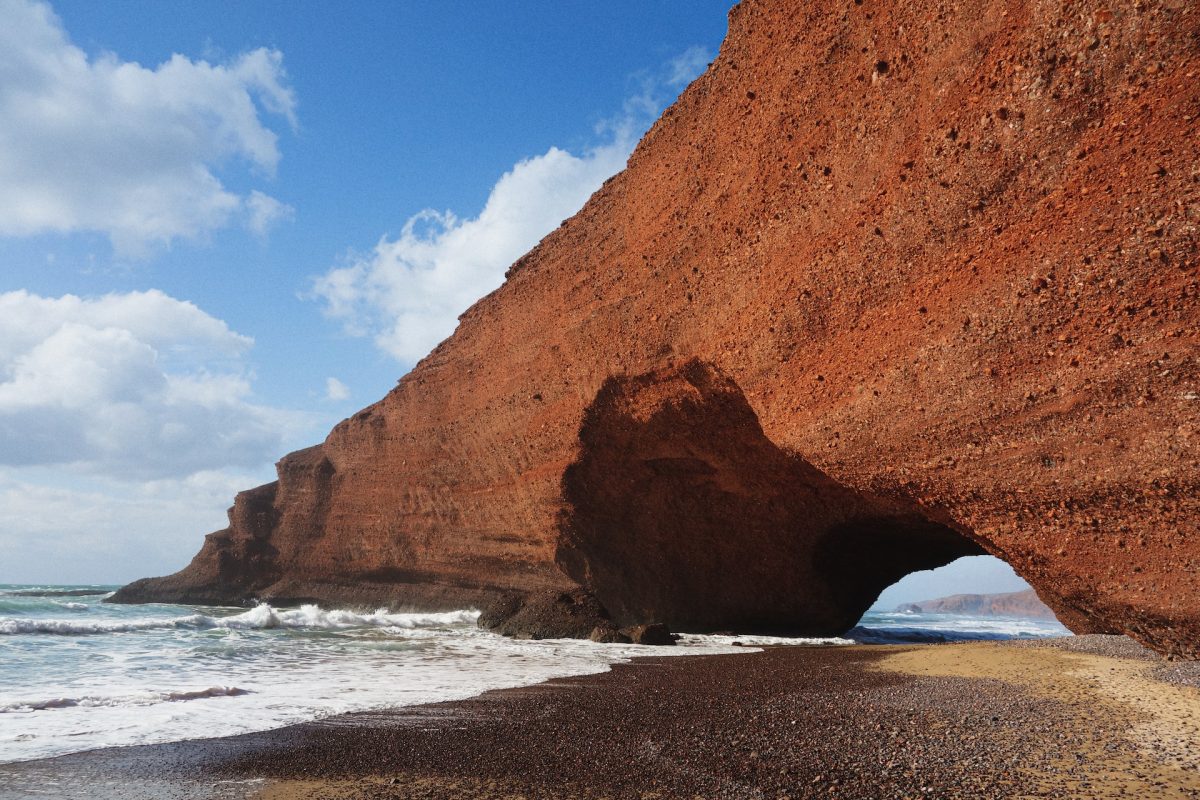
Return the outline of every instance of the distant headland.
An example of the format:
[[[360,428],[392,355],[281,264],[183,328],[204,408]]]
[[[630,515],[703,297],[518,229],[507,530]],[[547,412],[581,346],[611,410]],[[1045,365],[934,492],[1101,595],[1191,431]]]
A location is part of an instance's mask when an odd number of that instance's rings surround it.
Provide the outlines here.
[[[977,616],[994,616],[1042,619],[1055,619],[1054,612],[1039,599],[1035,591],[1031,589],[1017,592],[989,594],[958,594],[940,598],[898,605],[895,610],[904,613],[930,613],[965,614]]]

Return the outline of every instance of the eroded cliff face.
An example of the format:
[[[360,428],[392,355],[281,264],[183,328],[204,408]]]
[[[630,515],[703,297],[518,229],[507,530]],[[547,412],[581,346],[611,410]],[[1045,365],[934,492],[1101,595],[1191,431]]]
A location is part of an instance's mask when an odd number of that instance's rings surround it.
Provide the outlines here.
[[[211,535],[192,564],[176,575],[132,584],[120,599],[238,600],[248,596],[437,607],[484,602],[505,592],[590,591],[624,621],[655,619],[684,628],[740,626],[836,633],[900,571],[983,550],[1008,560],[1067,624],[1079,630],[1125,632],[1166,653],[1200,656],[1200,433],[1198,225],[1200,221],[1200,8],[1183,0],[1127,4],[1034,2],[860,3],[747,0],[731,11],[729,35],[717,60],[648,133],[623,172],[510,270],[507,283],[464,314],[457,332],[428,356],[384,399],[337,426],[323,445],[282,459],[278,484],[238,495],[228,530]]]

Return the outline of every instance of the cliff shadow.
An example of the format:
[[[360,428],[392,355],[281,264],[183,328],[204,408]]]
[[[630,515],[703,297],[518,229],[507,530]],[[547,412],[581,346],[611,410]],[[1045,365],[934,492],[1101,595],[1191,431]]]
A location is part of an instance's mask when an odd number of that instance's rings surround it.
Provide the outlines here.
[[[942,566],[964,555],[984,554],[983,548],[968,536],[911,508],[902,508],[841,485],[802,458],[778,448],[766,435],[738,385],[713,365],[693,360],[642,375],[609,377],[586,410],[579,432],[578,458],[564,472],[556,561],[568,576],[592,592],[619,625],[658,621],[681,631],[729,630],[817,635],[839,635],[853,626],[882,590],[910,572]]]

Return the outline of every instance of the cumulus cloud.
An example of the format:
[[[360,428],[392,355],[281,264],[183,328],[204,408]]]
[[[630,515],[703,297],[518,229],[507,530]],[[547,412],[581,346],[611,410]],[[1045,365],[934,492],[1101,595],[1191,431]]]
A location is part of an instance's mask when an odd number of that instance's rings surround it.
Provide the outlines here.
[[[603,142],[578,154],[556,147],[517,163],[497,181],[478,217],[463,219],[449,211],[425,210],[407,220],[397,238],[382,238],[370,252],[324,274],[315,281],[314,290],[328,316],[341,320],[351,335],[372,336],[379,347],[403,363],[414,363],[455,329],[458,316],[477,299],[500,285],[507,267],[582,206],[603,181],[624,167],[637,138],[673,93],[705,67],[709,55],[702,48],[691,48],[655,73],[639,76],[639,91],[627,100],[621,114],[598,128]]]
[[[333,401],[342,401],[350,398],[350,392],[348,387],[335,377],[328,377],[326,381],[326,399]]]
[[[517,164],[496,183],[481,214],[473,219],[460,219],[452,213],[426,210],[408,220],[397,239],[382,239],[368,257],[330,272],[317,281],[316,292],[325,302],[328,314],[348,321],[348,329],[357,333],[372,331],[379,347],[403,362],[414,362],[454,330],[457,316],[479,297],[501,285],[505,268],[579,207],[603,181],[624,165],[629,149],[623,141],[577,156],[557,148]]]
[[[107,234],[119,252],[136,255],[179,238],[195,238],[240,218],[255,233],[287,215],[287,206],[256,190],[244,196],[224,186],[213,170],[234,159],[269,177],[280,159],[276,133],[263,122],[264,113],[277,116],[294,126],[296,102],[277,50],[257,49],[221,65],[177,55],[153,69],[106,54],[93,59],[70,41],[61,23],[47,4],[25,0],[0,0],[0,151],[0,236],[85,231]]]
[[[285,439],[305,423],[303,416],[254,402],[242,357],[253,342],[193,305],[155,291],[114,294],[88,299],[71,296],[47,298],[20,291],[0,294],[0,466],[74,465],[81,472],[139,479],[179,477],[228,466],[253,467],[278,457]]]
[[[18,358],[49,338],[65,324],[71,323],[95,329],[122,329],[136,339],[151,343],[161,357],[191,362],[238,358],[253,345],[253,340],[230,330],[226,323],[207,314],[193,304],[175,299],[157,290],[141,292],[118,293],[87,299],[72,295],[45,297],[23,291],[0,293],[0,377],[11,378],[11,370]]]

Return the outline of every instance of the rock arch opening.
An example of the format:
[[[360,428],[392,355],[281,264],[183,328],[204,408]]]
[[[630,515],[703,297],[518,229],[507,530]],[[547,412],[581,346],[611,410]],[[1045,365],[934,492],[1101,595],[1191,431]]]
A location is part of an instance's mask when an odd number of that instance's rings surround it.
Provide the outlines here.
[[[562,570],[592,593],[619,625],[658,621],[681,631],[727,630],[815,635],[836,635],[851,628],[885,588],[911,572],[936,568],[963,556],[984,554],[984,549],[966,533],[903,504],[863,494],[837,482],[797,455],[783,450],[766,437],[752,408],[734,381],[710,364],[696,360],[638,376],[609,378],[586,411],[580,431],[578,459],[565,470],[556,559]]]
[[[962,557],[942,567],[910,573],[885,589],[871,607],[871,611],[890,611],[939,598],[954,596],[1011,594],[1031,590],[1030,585],[1001,557],[994,555]]]
[[[1036,591],[1003,560],[995,556],[961,557],[942,568],[911,573],[884,590],[856,627],[857,634],[869,641],[922,641],[952,639],[993,639],[1063,635],[1069,632],[1055,612],[1041,600]]]

